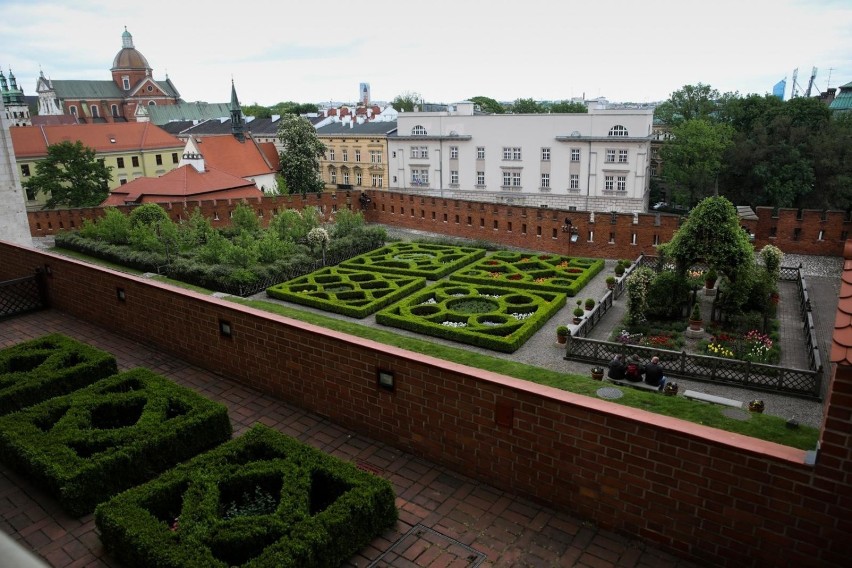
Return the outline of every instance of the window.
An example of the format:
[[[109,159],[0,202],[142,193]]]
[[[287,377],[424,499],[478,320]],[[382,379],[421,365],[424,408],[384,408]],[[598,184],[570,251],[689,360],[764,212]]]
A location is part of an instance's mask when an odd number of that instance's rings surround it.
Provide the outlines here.
[[[150,101],[148,101],[148,106],[152,106],[150,107],[156,106],[156,102],[152,100]]]
[[[119,179],[120,185],[124,185],[128,183],[128,181],[126,177],[123,177]]]
[[[330,175],[330,183],[332,184],[336,184],[337,180],[337,175],[336,170],[332,169],[331,169],[329,173]]]
[[[356,179],[356,184],[357,186],[361,186],[362,184],[362,174],[360,171],[356,171],[355,177]]]
[[[27,200],[32,201],[36,199],[36,190],[33,188],[26,188],[26,194]]]
[[[111,112],[113,117],[117,117],[119,116],[118,111],[118,106],[114,104],[112,105],[111,106]]]
[[[425,168],[412,168],[411,173],[411,185],[417,187],[429,186],[429,170]]]
[[[542,173],[541,176],[541,188],[550,188],[550,174],[548,173]]]
[[[117,160],[117,167],[119,168],[123,168],[125,167],[124,158],[122,157],[118,157]]]
[[[428,158],[428,146],[412,146],[411,151],[410,158],[421,158],[423,159]]]
[[[485,147],[477,147],[477,159],[485,159]]]
[[[347,160],[348,162],[348,151],[347,149],[343,149],[342,152],[342,161],[346,162]]]
[[[21,173],[22,177],[29,177],[31,174],[30,167],[28,164],[25,164],[21,165]]]
[[[628,136],[628,131],[625,126],[619,125],[615,125],[609,130],[608,136],[624,137]]]
[[[383,186],[383,176],[381,175],[372,175],[372,186],[378,188],[384,187]]]
[[[138,156],[132,156],[131,158],[132,166],[135,167],[139,167],[139,160]]]
[[[505,171],[503,173],[503,187],[509,187],[511,184],[511,172]]]
[[[122,76],[123,89],[125,90],[129,90],[130,88],[130,83],[129,78],[128,76],[124,76],[123,78]]]
[[[156,165],[162,165],[163,163],[162,156],[161,154],[157,154],[156,153],[155,158]]]
[[[459,155],[459,153],[458,146],[451,146],[450,149],[450,158],[453,159],[458,159]]]
[[[618,162],[621,163],[628,163],[628,150],[624,149],[618,151]]]
[[[476,184],[479,186],[484,186],[485,184],[485,172],[483,171],[477,171],[476,174],[477,178],[476,179]]]
[[[415,125],[412,129],[411,134],[415,136],[423,136],[427,135],[427,132],[425,128],[421,125]]]
[[[550,161],[551,157],[551,149],[549,148],[542,148],[541,151],[541,160],[544,161]]]
[[[571,174],[570,177],[570,182],[569,189],[575,190],[579,189],[579,175],[577,174]]]
[[[503,147],[503,160],[521,160],[521,147]]]
[[[335,149],[331,148],[330,150],[329,148],[329,160],[331,161],[335,161]]]
[[[78,113],[77,108],[77,107],[72,105],[72,106],[69,107],[69,110],[70,114],[76,117]]]
[[[171,155],[173,164],[178,164],[179,162],[179,158],[178,153],[172,153]]]
[[[343,177],[343,184],[344,184],[348,185],[350,182],[350,178],[349,171],[347,170],[342,171]]]
[[[626,191],[626,176],[618,176],[616,189],[619,191]]]
[[[91,104],[90,108],[92,117],[95,118],[99,117],[99,110],[97,106]]]
[[[605,176],[605,182],[604,189],[607,190],[613,190],[614,184],[614,176],[608,175],[609,176]]]
[[[378,150],[371,150],[370,153],[370,162],[375,164],[379,164],[382,163],[382,151]]]
[[[515,187],[521,187],[521,172],[512,172],[512,186]]]
[[[458,185],[459,181],[459,177],[458,172],[457,170],[452,170],[450,173],[450,183],[454,185]]]
[[[615,162],[616,154],[616,150],[612,149],[607,149],[606,152],[606,157],[605,161],[608,163],[613,163]]]
[[[571,161],[574,162],[579,162],[580,160],[580,149],[578,148],[572,148],[571,151]]]
[[[650,172],[651,176],[656,176],[658,175],[657,164],[652,162],[650,166]]]
[[[360,162],[361,160],[361,153],[360,149],[356,149],[354,152],[355,162]]]

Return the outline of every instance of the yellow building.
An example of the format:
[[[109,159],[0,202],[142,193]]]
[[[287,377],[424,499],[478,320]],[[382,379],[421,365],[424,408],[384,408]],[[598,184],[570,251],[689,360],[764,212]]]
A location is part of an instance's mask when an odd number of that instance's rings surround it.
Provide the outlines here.
[[[22,182],[36,173],[36,164],[47,156],[47,147],[64,141],[80,142],[85,146],[94,150],[98,159],[111,169],[110,191],[138,177],[157,177],[177,167],[186,143],[150,123],[130,122],[122,123],[55,125],[16,127],[10,129],[17,164]],[[47,195],[27,195],[27,209],[41,209],[47,201]]]
[[[380,189],[389,187],[388,152],[387,135],[396,131],[397,122],[374,122],[359,124],[355,122],[330,124],[317,129],[317,136],[326,147],[326,153],[320,164],[321,173],[326,189],[333,190],[366,189],[371,188]]]

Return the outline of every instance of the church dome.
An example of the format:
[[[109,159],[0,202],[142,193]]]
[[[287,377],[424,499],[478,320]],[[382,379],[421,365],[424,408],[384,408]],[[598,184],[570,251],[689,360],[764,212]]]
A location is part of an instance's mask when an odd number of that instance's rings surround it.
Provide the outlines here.
[[[126,28],[122,35],[122,49],[116,55],[113,62],[112,70],[116,70],[120,69],[127,70],[131,69],[150,70],[150,66],[147,60],[133,45],[132,36]]]

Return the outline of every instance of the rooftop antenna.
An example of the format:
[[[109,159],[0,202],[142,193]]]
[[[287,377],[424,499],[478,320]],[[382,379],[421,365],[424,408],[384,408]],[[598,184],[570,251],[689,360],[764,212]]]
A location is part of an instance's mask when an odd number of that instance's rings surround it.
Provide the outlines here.
[[[832,67],[830,67],[828,71],[829,71],[828,73],[827,88],[830,88],[830,83],[832,71],[835,69]]]

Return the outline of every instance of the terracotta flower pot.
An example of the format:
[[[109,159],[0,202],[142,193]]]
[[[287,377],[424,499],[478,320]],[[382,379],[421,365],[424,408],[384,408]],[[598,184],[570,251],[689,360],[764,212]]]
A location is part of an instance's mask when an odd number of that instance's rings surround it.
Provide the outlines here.
[[[703,320],[689,320],[689,328],[694,331],[700,331],[702,328]]]

